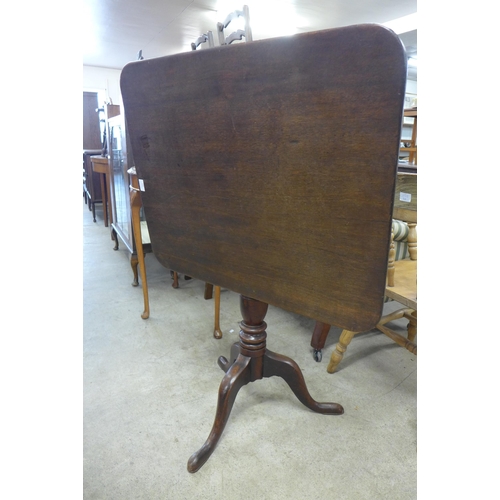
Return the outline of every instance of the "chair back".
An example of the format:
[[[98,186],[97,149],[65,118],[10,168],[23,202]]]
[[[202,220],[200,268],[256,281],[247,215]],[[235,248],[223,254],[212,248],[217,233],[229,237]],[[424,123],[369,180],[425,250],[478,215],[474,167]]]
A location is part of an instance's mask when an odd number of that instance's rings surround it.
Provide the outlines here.
[[[230,13],[222,23],[221,22],[217,23],[217,29],[219,44],[221,45],[228,45],[237,40],[242,40],[243,36],[247,42],[253,41],[250,23],[249,9],[247,5],[244,5],[242,10],[237,10]],[[224,33],[230,23],[238,18],[243,18],[245,23],[244,29],[238,29],[229,33],[226,37]]]
[[[214,40],[212,31],[208,31],[208,32],[201,35],[197,38],[195,42],[191,43],[191,46],[192,50],[196,50],[202,43],[204,43],[208,42],[208,47],[210,48],[214,47]]]

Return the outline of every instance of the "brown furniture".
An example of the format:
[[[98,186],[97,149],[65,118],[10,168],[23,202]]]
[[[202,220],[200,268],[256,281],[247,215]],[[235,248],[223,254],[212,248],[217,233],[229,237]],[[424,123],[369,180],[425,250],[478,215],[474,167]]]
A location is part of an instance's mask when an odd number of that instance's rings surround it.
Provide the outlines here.
[[[409,227],[408,242],[408,251],[412,260],[416,260],[417,256],[416,212],[417,208],[417,175],[415,170],[411,171],[407,171],[407,169],[401,169],[401,165],[398,165],[398,169],[394,199],[393,218],[399,220],[407,221]],[[331,326],[327,324],[317,321],[312,335],[310,344],[313,349],[313,358],[319,363],[322,359],[322,351],[325,345]],[[394,283],[395,259],[394,245],[392,241],[389,253],[388,262],[388,282],[391,287]]]
[[[135,248],[137,249],[138,263],[141,276],[144,302],[144,310],[141,316],[144,319],[149,318],[150,311],[146,269],[143,247],[144,244],[150,244],[149,234],[147,229],[147,225],[146,221],[141,221],[140,210],[141,212],[142,204],[140,193],[140,187],[137,176],[135,167],[131,167],[128,171],[131,181],[130,188],[130,200],[132,219],[133,234],[135,242]]]
[[[393,262],[392,273],[389,265],[385,296],[405,306],[404,307],[382,317],[375,327],[399,345],[416,355],[417,347],[414,342],[417,331],[417,258],[416,247],[412,258],[404,259]],[[343,358],[345,352],[352,339],[357,332],[343,330],[336,346],[331,356],[327,371],[333,373]],[[408,320],[406,337],[389,326],[391,322],[404,317]],[[405,215],[396,209],[394,214],[396,218],[417,225],[417,212],[408,210]]]
[[[149,233],[146,220],[141,220],[142,199],[140,194],[141,188],[135,167],[131,167],[128,171],[131,183],[129,187],[130,191],[130,199],[132,223],[134,241],[137,252],[137,259],[139,270],[141,275],[144,303],[144,310],[141,316],[144,319],[149,318],[150,310],[144,247],[150,245]],[[215,321],[214,338],[222,338],[222,333],[219,326],[218,328],[220,311],[220,287],[215,287],[216,292],[215,311]],[[204,299],[212,299],[213,287],[211,284],[206,283]],[[173,281],[172,288],[179,288],[177,272],[171,271]]]
[[[101,136],[98,109],[98,96],[97,92],[83,92],[83,190],[83,195],[85,202],[88,206],[89,210],[93,212],[93,219],[96,223],[95,212],[95,203],[100,203],[102,200],[100,188],[99,175],[93,173],[90,156],[100,154],[102,150]]]
[[[217,23],[217,33],[220,46],[229,45],[238,40],[242,40],[244,37],[246,42],[251,42],[253,39],[250,21],[249,7],[245,4],[241,10],[236,10],[227,15],[225,21]],[[221,339],[223,335],[220,325],[220,286],[215,286],[214,305],[214,338]],[[229,25],[238,18],[242,18],[244,21],[244,29],[239,29],[229,32],[226,36],[225,31],[229,26]],[[211,32],[209,32],[209,42],[212,41],[210,47],[214,46]],[[192,44],[193,51],[195,49],[194,43]]]
[[[93,149],[91,150],[83,150],[83,160],[84,182],[84,188],[83,195],[86,203],[93,216],[93,222],[96,222],[95,203],[102,203],[102,194],[99,173],[93,171],[91,158],[101,153],[101,149]]]
[[[417,355],[417,346],[414,341],[417,333],[417,260],[404,259],[396,262],[395,268],[395,278],[393,287],[387,285],[386,292],[386,296],[405,306],[403,308],[382,317],[376,327],[399,345],[405,348],[413,354]],[[407,328],[407,337],[405,337],[389,326],[388,324],[395,320],[405,317],[408,321]]]
[[[83,92],[83,150],[98,150],[102,148],[102,143],[98,110],[98,96],[97,92]]]
[[[221,339],[223,335],[220,325],[220,295],[221,291],[220,286],[214,286],[214,329],[213,334],[215,339]]]
[[[398,172],[395,194],[393,214],[393,218],[397,220],[401,220],[406,222],[409,228],[408,239],[408,251],[411,260],[417,260],[417,234],[416,230],[417,216],[417,174],[410,172]],[[389,286],[394,286],[394,255],[390,251],[388,265],[388,282]],[[391,242],[391,250],[395,246]]]
[[[361,25],[197,51],[130,63],[122,70],[121,87],[129,135],[138,176],[146,189],[141,194],[154,251],[161,265],[241,294],[241,319],[239,341],[233,345],[229,358],[220,357],[218,363],[224,372],[213,427],[204,445],[188,460],[188,472],[196,472],[208,460],[220,438],[240,387],[253,381],[276,375],[284,379],[302,404],[318,413],[341,415],[344,408],[336,403],[319,403],[311,397],[300,369],[293,360],[267,350],[265,316],[269,304],[354,331],[372,329],[382,315],[406,75],[406,60],[403,45],[393,32],[376,25]],[[212,127],[198,126],[210,122]]]
[[[132,215],[130,191],[131,179],[128,171],[134,164],[127,137],[124,116],[121,114],[108,119],[109,141],[110,199],[112,218],[111,228],[112,238],[115,242],[114,250],[119,250],[119,242],[122,242],[130,254],[130,262],[133,274],[133,286],[139,286],[138,268],[139,262],[138,253],[132,220]],[[150,241],[142,244],[141,250],[144,254],[152,251]],[[141,221],[145,220],[143,213],[140,217]]]
[[[104,219],[104,223],[105,227],[108,227],[108,221],[112,223],[112,217],[109,202],[110,197],[109,184],[109,161],[107,156],[96,155],[90,157],[93,172],[99,174],[100,184],[100,191],[103,205]],[[95,223],[95,216],[94,221]]]
[[[95,92],[83,92],[83,194],[86,203],[93,214],[93,221],[96,222],[95,209],[95,203],[103,203],[105,225],[108,226],[108,220],[111,216],[109,208],[106,203],[109,201],[109,186],[106,188],[106,181],[109,181],[108,174],[104,161],[108,154],[103,154],[107,144],[107,120],[119,112],[119,106],[107,104],[102,108],[98,109],[98,94]],[[99,160],[99,165],[96,165],[97,170],[94,169],[92,159],[94,155],[99,155],[103,160]],[[101,127],[99,115],[99,111],[104,111],[105,116],[101,135]]]
[[[109,119],[119,115],[120,113],[120,106],[111,104],[106,102],[103,107],[98,110],[104,113],[104,135],[102,156],[109,156]]]
[[[416,212],[418,204],[418,194],[417,190],[418,180],[417,172],[398,172],[394,200],[393,218],[401,220],[409,220],[411,221],[414,216],[409,212]]]
[[[417,107],[404,110],[404,117],[408,117],[413,118],[412,134],[410,139],[401,139],[401,143],[404,145],[400,149],[401,152],[409,152],[408,160],[409,164],[417,165]]]
[[[415,205],[403,208],[395,207],[394,212],[394,217],[407,223],[409,228],[408,243],[409,257],[390,263],[393,253],[394,243],[391,238],[390,254],[386,292],[386,297],[404,305],[404,308],[382,317],[376,327],[401,346],[417,355],[417,347],[414,342],[417,332],[417,241],[416,230],[417,220],[416,197],[415,198]],[[403,317],[408,320],[407,329],[407,339],[395,331],[386,324]]]

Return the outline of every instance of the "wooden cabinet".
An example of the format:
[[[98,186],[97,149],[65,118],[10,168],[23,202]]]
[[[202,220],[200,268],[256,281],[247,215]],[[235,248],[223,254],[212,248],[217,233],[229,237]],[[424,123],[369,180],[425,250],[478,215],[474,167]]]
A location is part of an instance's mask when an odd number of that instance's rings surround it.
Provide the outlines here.
[[[138,259],[133,230],[130,197],[130,190],[131,180],[128,171],[134,164],[126,133],[124,116],[122,114],[108,119],[109,149],[110,191],[110,197],[112,216],[112,237],[115,242],[115,250],[119,250],[120,240],[131,254],[131,264],[134,275],[133,286],[138,285]],[[142,245],[145,253],[151,252],[151,245],[147,243]],[[143,212],[140,220],[145,220]]]
[[[90,157],[93,172],[98,174],[100,178],[100,185],[102,196],[103,211],[104,223],[105,227],[108,227],[108,221],[111,216],[111,212],[109,208],[109,160],[107,156],[100,155],[96,155]]]
[[[95,211],[95,203],[102,203],[102,194],[99,174],[93,171],[91,159],[92,156],[100,154],[102,150],[100,149],[83,149],[83,194],[89,209],[93,214],[93,221],[96,222]]]
[[[93,175],[90,156],[95,155],[100,153],[102,148],[98,108],[98,94],[95,92],[83,92],[83,189],[83,196],[88,206],[89,210],[93,210],[94,223],[95,221],[95,202],[102,202],[98,174]]]
[[[412,220],[411,216],[408,212],[417,212],[417,173],[403,172],[398,172],[396,181],[396,185],[394,201],[394,213],[393,217],[397,219],[408,220]]]
[[[403,158],[407,159],[409,165],[417,165],[417,107],[413,107],[415,108],[404,109],[404,125],[408,125],[411,126],[411,138],[405,138],[401,137],[401,143],[400,152],[404,153]],[[405,119],[413,120],[413,123],[407,124]],[[404,156],[408,153],[408,157]]]
[[[97,92],[83,92],[83,150],[94,150],[102,148],[102,143],[99,120],[98,107],[98,96]]]
[[[100,174],[93,169],[91,160],[91,156],[99,155],[103,154],[107,157],[106,149],[109,149],[107,138],[107,125],[110,117],[118,115],[120,111],[120,106],[107,104],[102,108],[98,109],[98,104],[97,93],[88,92],[84,92],[83,101],[83,142],[84,146],[83,153],[83,195],[89,209],[93,214],[93,221],[96,222],[95,211],[95,203],[102,203],[106,198],[106,189],[101,181]],[[101,134],[100,120],[104,120],[104,125],[102,128],[103,134]],[[100,117],[99,112],[104,112],[104,118]]]
[[[103,150],[102,154],[108,157],[110,148],[109,145],[109,119],[116,116],[120,115],[120,106],[111,104],[105,104],[101,110],[104,114],[104,123],[103,132],[104,136],[103,141]]]

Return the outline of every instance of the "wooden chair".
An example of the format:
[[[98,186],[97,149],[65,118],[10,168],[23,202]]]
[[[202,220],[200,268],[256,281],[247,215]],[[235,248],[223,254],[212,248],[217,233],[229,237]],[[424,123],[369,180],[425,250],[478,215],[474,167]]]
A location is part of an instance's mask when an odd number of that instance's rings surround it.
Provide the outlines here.
[[[237,10],[230,13],[222,23],[221,22],[217,23],[217,31],[219,43],[221,46],[228,45],[237,40],[242,40],[243,36],[247,42],[251,42],[253,39],[250,24],[250,20],[249,9],[247,5],[244,5],[242,10]],[[224,33],[230,23],[238,18],[243,18],[245,23],[244,29],[238,29],[229,33],[226,37]]]
[[[204,43],[208,43],[208,47],[211,48],[215,47],[214,42],[213,35],[212,31],[206,31],[208,32],[201,35],[197,38],[195,42],[191,43],[191,46],[192,50],[197,50],[197,49],[200,45]]]
[[[417,332],[417,258],[416,235],[417,212],[412,210],[403,210],[395,208],[394,215],[398,220],[405,220],[410,228],[411,240],[408,236],[410,257],[395,261],[394,234],[392,230],[388,264],[387,283],[385,293],[386,298],[396,301],[404,306],[404,307],[382,317],[375,327],[401,346],[416,355],[417,347],[414,342]],[[327,371],[333,373],[343,358],[347,348],[356,333],[348,330],[343,330],[340,336],[339,341],[331,355]],[[388,325],[392,322],[405,317],[408,321],[406,338]]]
[[[129,187],[130,191],[130,197],[131,215],[134,239],[135,239],[135,245],[137,250],[138,264],[141,277],[144,302],[144,310],[141,315],[142,319],[148,319],[150,314],[149,301],[147,279],[143,246],[143,242],[150,242],[146,221],[141,221],[140,212],[142,205],[140,193],[140,187],[135,167],[132,167],[127,171],[130,177],[131,183]]]

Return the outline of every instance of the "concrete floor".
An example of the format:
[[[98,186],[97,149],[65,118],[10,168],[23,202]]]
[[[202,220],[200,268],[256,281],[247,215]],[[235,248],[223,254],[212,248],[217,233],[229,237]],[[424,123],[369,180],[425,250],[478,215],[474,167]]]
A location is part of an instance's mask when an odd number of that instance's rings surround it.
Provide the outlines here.
[[[213,424],[218,388],[224,372],[215,364],[220,354],[227,356],[237,337],[240,316],[238,295],[223,289],[221,296],[222,340],[213,339],[214,300],[203,300],[204,282],[180,280],[180,289],[173,289],[169,271],[162,267],[151,253],[146,256],[151,314],[149,320],[140,319],[143,311],[143,288],[131,286],[132,272],[125,246],[114,252],[109,229],[104,227],[101,208],[97,210],[96,224],[86,204],[83,209],[84,338],[83,499],[165,499],[337,499],[401,500],[417,498],[417,358],[376,330],[354,337],[336,374],[327,374],[326,367],[341,330],[332,328],[320,364],[313,360],[310,342],[315,321],[270,306],[266,317],[269,349],[293,358],[301,368],[310,392],[317,401],[339,402],[346,409],[343,416],[320,415],[306,409],[296,398],[282,379],[274,378],[253,382],[240,390],[220,442],[208,462],[195,474],[187,473],[187,459],[204,444]]]

